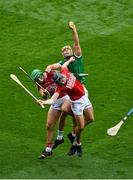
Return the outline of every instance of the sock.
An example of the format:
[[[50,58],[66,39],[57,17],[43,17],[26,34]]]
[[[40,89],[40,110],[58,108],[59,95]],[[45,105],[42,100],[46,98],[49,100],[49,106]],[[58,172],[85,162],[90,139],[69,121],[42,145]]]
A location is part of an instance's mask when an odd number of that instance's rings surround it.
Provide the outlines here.
[[[74,138],[75,136],[77,135],[73,132],[71,133]]]
[[[51,152],[52,150],[52,145],[54,144],[50,143],[47,143],[45,150],[47,152]]]
[[[51,152],[52,150],[52,148],[50,147],[46,147],[45,150],[47,152]]]
[[[58,130],[57,133],[57,140],[62,140],[64,131],[62,131]]]
[[[81,144],[80,140],[77,140],[76,144],[78,145],[76,146],[81,146]]]
[[[73,146],[77,145],[77,140],[76,135],[73,142]]]

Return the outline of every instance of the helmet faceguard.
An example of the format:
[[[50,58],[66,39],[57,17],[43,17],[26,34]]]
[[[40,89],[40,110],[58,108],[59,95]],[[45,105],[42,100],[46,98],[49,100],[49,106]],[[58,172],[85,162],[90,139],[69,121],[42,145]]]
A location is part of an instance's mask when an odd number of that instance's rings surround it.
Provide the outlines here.
[[[66,76],[61,74],[62,73],[56,72],[54,72],[53,79],[53,81],[57,84],[64,85],[66,82]]]

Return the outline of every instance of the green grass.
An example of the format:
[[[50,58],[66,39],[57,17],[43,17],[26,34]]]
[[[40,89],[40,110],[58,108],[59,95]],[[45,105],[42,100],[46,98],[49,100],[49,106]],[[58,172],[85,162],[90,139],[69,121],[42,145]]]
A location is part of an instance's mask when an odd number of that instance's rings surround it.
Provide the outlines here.
[[[0,0],[0,96],[1,99],[0,104],[0,178],[60,178],[68,179],[93,178],[113,179],[117,178],[129,179],[133,179],[133,158],[132,153],[133,145],[132,141],[133,133],[132,129],[133,123],[133,117],[130,117],[126,124],[124,124],[117,136],[113,138],[106,136],[106,130],[117,123],[133,105],[133,23],[132,19],[133,15],[133,0],[98,0],[68,1],[40,0],[36,1],[24,0]],[[66,135],[71,129],[71,119],[69,116],[65,129],[64,137],[66,142],[56,150],[54,152],[53,156],[48,158],[41,162],[37,158],[43,148],[46,132],[45,125],[48,107],[44,111],[36,105],[30,96],[29,96],[14,82],[10,80],[9,75],[12,73],[16,74],[19,78],[38,98],[40,97],[36,89],[27,77],[22,74],[18,67],[21,66],[29,73],[35,68],[44,69],[48,64],[57,62],[61,58],[60,48],[66,44],[72,45],[72,34],[66,25],[69,20],[73,20],[76,23],[78,30],[85,63],[85,72],[89,74],[86,84],[95,112],[95,123],[90,125],[84,130],[82,139],[84,154],[82,158],[75,157],[68,157],[66,154],[70,145],[67,139]],[[55,132],[55,137],[57,127],[56,125]]]

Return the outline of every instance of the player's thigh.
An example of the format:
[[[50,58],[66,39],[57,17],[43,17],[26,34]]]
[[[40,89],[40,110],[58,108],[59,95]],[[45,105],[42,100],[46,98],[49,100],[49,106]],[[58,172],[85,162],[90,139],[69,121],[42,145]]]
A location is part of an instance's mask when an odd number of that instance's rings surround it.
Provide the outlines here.
[[[84,129],[85,124],[84,123],[84,116],[82,115],[74,115],[76,122],[77,126],[81,129]]]
[[[48,112],[47,119],[47,126],[54,126],[58,120],[61,114],[61,111],[54,109],[50,108]]]
[[[60,120],[60,121],[65,120],[68,115],[69,114],[63,111],[61,111]]]
[[[93,122],[94,120],[94,112],[93,107],[88,107],[90,108],[84,109],[83,113],[84,111],[84,116],[87,121]]]
[[[71,112],[71,108],[70,99],[65,99],[61,106],[61,110],[68,113]]]

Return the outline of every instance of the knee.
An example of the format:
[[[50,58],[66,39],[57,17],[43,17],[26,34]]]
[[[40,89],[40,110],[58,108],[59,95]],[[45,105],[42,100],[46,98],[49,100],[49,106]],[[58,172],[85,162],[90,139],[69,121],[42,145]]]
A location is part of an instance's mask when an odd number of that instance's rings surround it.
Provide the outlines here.
[[[53,124],[47,123],[46,125],[46,129],[49,130],[53,130]]]
[[[89,123],[93,123],[94,121],[94,117],[91,117],[88,121]]]
[[[85,119],[85,125],[90,124],[88,123],[93,123],[94,121],[94,117],[90,117],[92,118]]]
[[[84,130],[84,125],[79,126],[78,128],[80,132]]]

